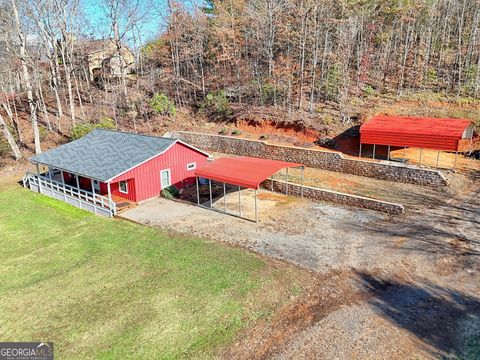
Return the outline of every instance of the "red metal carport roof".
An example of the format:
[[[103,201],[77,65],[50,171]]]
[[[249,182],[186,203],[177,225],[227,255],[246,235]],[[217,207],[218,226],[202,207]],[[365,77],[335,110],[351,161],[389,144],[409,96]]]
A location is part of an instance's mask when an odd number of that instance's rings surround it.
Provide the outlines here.
[[[195,173],[196,176],[217,181],[253,189],[258,189],[261,182],[282,169],[292,167],[299,167],[303,166],[302,164],[273,160],[249,157],[224,157],[216,160],[208,164],[197,169]]]
[[[427,148],[439,150],[445,150],[458,151],[458,141],[462,139],[462,135],[466,128],[472,123],[467,119],[436,118],[418,117],[409,117],[378,115],[360,127],[361,143],[366,144],[388,145],[406,147]]]

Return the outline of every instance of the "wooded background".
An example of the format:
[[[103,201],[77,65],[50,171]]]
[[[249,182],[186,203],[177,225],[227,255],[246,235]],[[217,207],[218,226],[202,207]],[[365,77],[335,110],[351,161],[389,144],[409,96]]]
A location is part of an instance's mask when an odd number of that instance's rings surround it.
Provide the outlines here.
[[[58,132],[68,137],[75,128],[85,123],[97,123],[106,114],[118,125],[119,121],[147,122],[153,110],[172,117],[176,109],[209,110],[219,118],[227,117],[229,104],[264,106],[283,109],[286,114],[296,111],[315,112],[319,104],[330,102],[341,105],[352,97],[373,94],[388,94],[399,97],[406,91],[439,93],[463,99],[478,99],[480,95],[480,0],[213,0],[197,3],[190,2],[126,0],[101,0],[101,10],[119,57],[124,46],[132,49],[136,58],[134,74],[123,72],[116,78],[101,75],[94,82],[89,78],[82,43],[91,38],[92,26],[84,11],[86,4],[81,0],[0,0],[0,129],[15,157],[19,158],[27,136],[33,136],[34,152],[41,152],[41,133],[39,121],[50,131]],[[147,20],[158,21],[159,29],[153,41],[145,42],[141,28]],[[19,118],[23,114],[29,118],[31,129],[24,129]],[[120,61],[121,70],[128,66]]]

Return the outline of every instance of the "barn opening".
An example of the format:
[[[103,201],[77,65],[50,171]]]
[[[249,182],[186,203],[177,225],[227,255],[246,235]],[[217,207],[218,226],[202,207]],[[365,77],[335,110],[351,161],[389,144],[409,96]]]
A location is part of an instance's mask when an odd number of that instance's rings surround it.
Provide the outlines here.
[[[228,157],[220,158],[199,168],[195,171],[196,185],[197,205],[206,208],[242,218],[243,219],[258,222],[259,218],[258,213],[258,202],[257,191],[260,187],[261,183],[269,178],[274,179],[274,175],[280,171],[285,170],[285,187],[287,195],[288,193],[288,168],[299,168],[302,170],[301,183],[303,189],[303,177],[304,165],[297,163],[241,156],[242,157]],[[244,216],[245,211],[242,208],[242,198],[241,194],[243,189],[253,189],[254,193],[254,219]],[[220,184],[223,197],[223,209],[213,208],[213,195],[212,186]],[[227,209],[226,204],[226,194],[237,191],[238,193],[238,205],[237,209]],[[201,201],[200,189],[203,187],[208,187],[208,198],[206,202]]]

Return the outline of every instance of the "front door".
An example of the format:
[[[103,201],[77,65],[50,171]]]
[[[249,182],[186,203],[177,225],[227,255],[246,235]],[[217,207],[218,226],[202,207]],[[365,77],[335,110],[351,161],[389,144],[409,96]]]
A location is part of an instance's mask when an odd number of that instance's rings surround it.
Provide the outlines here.
[[[170,169],[165,169],[160,172],[161,189],[163,189],[169,187],[171,184],[171,176]]]

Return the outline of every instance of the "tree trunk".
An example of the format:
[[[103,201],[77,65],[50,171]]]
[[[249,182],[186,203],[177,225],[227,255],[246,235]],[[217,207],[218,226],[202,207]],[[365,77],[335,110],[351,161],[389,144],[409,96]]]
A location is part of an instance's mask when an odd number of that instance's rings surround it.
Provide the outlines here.
[[[72,87],[71,75],[71,71],[70,67],[67,63],[68,60],[66,54],[66,46],[65,42],[68,41],[67,38],[68,34],[64,34],[61,46],[61,51],[60,49],[64,69],[65,75],[65,79],[67,87],[67,90],[70,108],[70,114],[72,125],[75,125],[76,120],[75,117],[75,106]]]
[[[21,28],[21,25],[17,7],[16,0],[11,0],[12,9],[14,14],[16,30],[19,38],[19,46],[20,58],[22,69],[23,77],[23,81],[27,91],[27,94],[30,111],[30,117],[32,125],[34,138],[35,152],[37,154],[41,153],[41,149],[40,140],[37,117],[36,112],[36,105],[33,96],[32,86],[31,84],[29,71],[27,66],[26,55],[26,42],[25,37]]]
[[[0,113],[0,127],[13,153],[16,160],[22,159],[22,155],[19,149],[19,148],[10,132],[6,123],[4,119]]]

